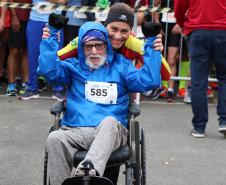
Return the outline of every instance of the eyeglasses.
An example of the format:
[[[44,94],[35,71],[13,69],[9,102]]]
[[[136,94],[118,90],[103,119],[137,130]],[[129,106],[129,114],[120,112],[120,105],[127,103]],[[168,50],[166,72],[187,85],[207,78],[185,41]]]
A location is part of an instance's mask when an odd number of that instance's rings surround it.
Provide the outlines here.
[[[94,47],[98,50],[103,50],[105,47],[105,43],[98,43],[94,44],[84,44],[84,46],[83,46],[86,51],[91,51],[93,48]]]

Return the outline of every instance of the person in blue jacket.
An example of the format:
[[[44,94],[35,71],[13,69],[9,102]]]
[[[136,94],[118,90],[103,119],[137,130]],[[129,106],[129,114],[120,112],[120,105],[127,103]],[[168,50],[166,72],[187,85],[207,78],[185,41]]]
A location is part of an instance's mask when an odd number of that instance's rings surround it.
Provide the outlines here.
[[[131,61],[127,59],[122,55],[113,51],[108,36],[107,30],[101,23],[95,22],[87,22],[79,28],[78,45],[78,59],[72,58],[62,61],[57,57],[58,43],[58,29],[49,26],[50,32],[50,37],[42,40],[40,47],[40,51],[38,73],[44,76],[50,84],[62,84],[67,85],[68,89],[67,93],[66,110],[61,122],[60,129],[49,134],[46,146],[48,154],[48,180],[51,185],[60,185],[64,179],[72,175],[73,167],[73,156],[76,151],[83,149],[89,150],[85,158],[74,171],[75,175],[81,175],[85,173],[80,168],[87,162],[94,168],[89,172],[93,175],[98,175],[102,176],[107,162],[111,153],[120,147],[126,144],[128,131],[127,129],[128,123],[129,92],[145,92],[149,90],[160,86],[161,78],[160,79],[161,56],[160,52],[153,50],[153,41],[157,38],[153,37],[148,38],[144,48],[146,51],[144,57],[152,58],[152,61],[146,62],[142,68],[138,70],[133,66]]]

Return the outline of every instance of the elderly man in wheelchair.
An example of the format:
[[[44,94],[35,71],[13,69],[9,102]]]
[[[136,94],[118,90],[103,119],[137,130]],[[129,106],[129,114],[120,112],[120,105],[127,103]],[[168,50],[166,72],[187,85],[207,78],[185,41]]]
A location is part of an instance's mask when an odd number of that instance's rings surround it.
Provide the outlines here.
[[[127,145],[128,130],[129,92],[144,92],[160,86],[160,77],[161,57],[160,52],[152,50],[154,38],[148,38],[144,48],[146,51],[144,57],[152,58],[152,61],[148,62],[139,70],[134,67],[131,62],[120,54],[113,52],[105,27],[99,23],[95,22],[88,22],[80,27],[78,39],[78,59],[72,58],[64,61],[60,61],[56,54],[58,47],[58,29],[53,25],[49,24],[50,37],[42,40],[40,47],[39,67],[38,72],[45,77],[50,84],[65,84],[68,88],[67,92],[66,109],[60,123],[60,129],[50,133],[47,139],[46,152],[48,154],[46,183],[49,185],[66,185],[79,184],[76,178],[66,179],[73,176],[95,176],[102,177],[107,163],[113,164],[114,162],[109,161],[110,156]],[[132,151],[126,153],[133,153],[133,146],[140,143],[137,139],[137,143],[130,143]],[[134,184],[133,179],[128,177],[127,184]],[[74,154],[78,154],[84,155],[84,159],[80,156],[74,156]],[[91,185],[95,184],[95,180],[89,180]],[[131,174],[136,173],[129,170],[125,173]],[[135,131],[130,137],[137,137]],[[112,185],[110,181],[101,184]],[[128,164],[128,169],[134,164]],[[85,180],[84,178],[84,184],[90,184]],[[86,151],[85,153],[80,153],[81,150]],[[74,162],[77,167],[74,169]],[[125,157],[127,160],[130,155]]]

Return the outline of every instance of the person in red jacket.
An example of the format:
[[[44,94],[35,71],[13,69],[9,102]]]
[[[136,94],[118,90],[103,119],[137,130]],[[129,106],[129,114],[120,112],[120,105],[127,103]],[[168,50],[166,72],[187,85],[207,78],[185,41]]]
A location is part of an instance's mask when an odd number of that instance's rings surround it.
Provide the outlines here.
[[[183,28],[183,32],[188,38],[189,51],[191,62],[191,100],[193,115],[192,123],[194,127],[190,134],[195,137],[205,137],[206,124],[208,120],[208,109],[206,93],[207,94],[209,70],[211,63],[215,65],[217,77],[218,81],[219,81],[218,94],[217,113],[219,117],[219,127],[218,131],[226,136],[226,0],[214,0],[216,1],[208,0],[175,0],[174,8],[175,12],[175,16],[179,25]]]

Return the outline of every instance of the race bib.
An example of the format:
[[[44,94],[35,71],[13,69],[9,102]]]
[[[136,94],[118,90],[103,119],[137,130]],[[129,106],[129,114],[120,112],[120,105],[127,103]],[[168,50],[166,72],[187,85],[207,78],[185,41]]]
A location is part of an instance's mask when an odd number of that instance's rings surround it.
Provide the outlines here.
[[[118,84],[114,83],[98,82],[88,81],[85,86],[85,95],[87,100],[97,103],[106,104],[116,104],[117,100],[118,93],[117,90],[117,85]]]
[[[162,22],[175,23],[176,23],[176,18],[174,16],[174,12],[169,12],[171,13],[163,13],[162,16]]]

